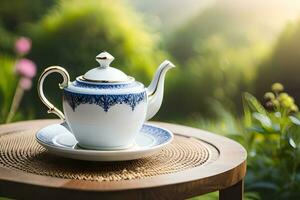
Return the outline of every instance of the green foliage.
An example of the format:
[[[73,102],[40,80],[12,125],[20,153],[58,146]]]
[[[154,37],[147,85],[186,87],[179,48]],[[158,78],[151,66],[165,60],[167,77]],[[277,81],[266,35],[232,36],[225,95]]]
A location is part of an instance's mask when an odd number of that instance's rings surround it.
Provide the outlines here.
[[[174,0],[163,0],[165,1],[157,0],[130,0],[131,5],[132,4],[147,17],[147,22],[152,23],[149,25],[159,27],[159,31],[167,35],[171,32],[178,27],[182,25],[189,19],[202,10],[209,6],[215,0],[192,0],[178,1],[174,2]]]
[[[166,94],[167,108],[167,114],[173,111],[182,114],[200,113],[205,116],[214,116],[214,110],[210,103],[213,99],[221,102],[225,105],[232,109],[236,108],[240,103],[240,97],[241,91],[249,90],[256,73],[256,68],[254,67],[265,54],[266,49],[264,45],[255,45],[250,48],[248,47],[232,48],[230,43],[224,38],[222,36],[214,35],[204,41],[199,41],[197,53],[199,55],[188,60],[182,65],[178,64],[179,68],[174,71],[174,75],[170,73],[172,80],[167,82],[169,87]],[[179,102],[186,106],[180,107],[176,104]],[[175,99],[177,101],[171,101]]]
[[[234,137],[232,138],[241,137],[245,131],[243,125],[243,121],[237,117],[230,111],[217,101],[212,101],[210,104],[213,108],[215,119],[209,119],[197,114],[194,115],[184,119],[180,118],[172,122],[178,123],[182,123],[190,126],[199,128],[210,131],[217,134],[224,135],[228,137]]]
[[[269,41],[264,39],[267,36],[255,31],[259,26],[251,17],[243,15],[242,11],[239,11],[232,6],[228,6],[218,2],[214,7],[208,9],[198,16],[189,22],[186,26],[179,30],[169,42],[169,50],[176,58],[179,66],[169,85],[171,88],[166,98],[168,104],[165,112],[168,113],[175,111],[172,116],[177,114],[175,113],[186,114],[197,113],[207,117],[214,116],[213,109],[209,104],[212,99],[217,100],[221,102],[232,109],[241,106],[240,101],[241,92],[247,90],[251,90],[251,86],[256,74],[256,67],[269,50]],[[178,107],[178,102],[186,106]],[[175,98],[177,100],[172,102]]]
[[[45,14],[50,7],[57,1],[55,0],[29,0],[25,1],[15,0],[1,0],[0,3],[0,52],[4,53],[7,55],[14,56],[14,42],[17,36],[22,34],[24,27],[27,23],[33,23],[38,20],[41,16]]]
[[[8,198],[0,197],[0,200],[10,200],[12,199]]]
[[[33,22],[40,18],[56,1],[57,0],[28,0],[24,1],[20,0],[1,0],[0,3],[0,21],[1,23],[2,21],[4,28],[10,31],[18,31],[24,24],[25,23]]]
[[[273,91],[266,93],[266,105],[269,110],[265,110],[259,101],[253,96],[247,93],[244,95],[245,117],[245,129],[248,130],[243,139],[247,138],[246,145],[249,154],[248,161],[248,169],[246,181],[246,189],[249,191],[254,191],[258,192],[262,199],[298,199],[300,196],[299,192],[300,186],[300,123],[298,109],[293,100],[287,93],[283,93],[280,88],[273,85]]]
[[[16,86],[17,82],[17,78],[15,74],[14,73],[14,68],[15,60],[8,56],[1,55],[0,58],[1,73],[0,74],[0,108],[1,106],[0,113],[0,123],[4,123],[7,115],[9,111]]]
[[[98,65],[95,61],[95,56],[102,51],[106,50],[117,58],[112,65],[124,71],[128,74],[147,84],[150,80],[158,64],[167,56],[164,52],[159,49],[159,37],[145,26],[141,17],[124,2],[119,0],[112,4],[107,0],[91,0],[85,1],[73,0],[69,1],[61,0],[50,0],[46,1],[32,0],[23,2],[12,0],[12,1],[0,1],[0,53],[7,55],[14,56],[14,42],[18,35],[24,35],[32,39],[33,48],[28,57],[32,59],[38,66],[38,74],[40,74],[45,67],[53,65],[59,65],[65,67],[69,72],[72,79],[83,74],[88,70]],[[39,109],[42,105],[38,98],[35,89],[26,94],[22,102],[21,111],[27,116],[35,114],[37,118],[47,115],[45,110]],[[58,75],[53,75],[51,79],[46,81],[46,92],[55,105],[61,105],[61,96],[57,86],[60,79]],[[37,87],[36,86],[37,77],[34,82],[33,88]]]
[[[71,1],[60,1],[57,7],[53,9],[37,24],[32,26],[31,32],[29,33],[33,41],[34,47],[31,57],[42,67],[55,63],[68,67],[74,76],[84,73],[88,69],[96,65],[94,56],[104,50],[111,52],[117,58],[113,65],[117,66],[130,74],[137,75],[139,79],[145,80],[149,80],[149,78],[162,56],[162,52],[158,50],[155,40],[157,40],[156,36],[148,33],[139,16],[134,13],[129,7],[119,0],[107,7],[108,1],[104,0],[98,1],[94,0],[84,1],[73,0]]]
[[[220,104],[212,102],[215,110],[216,120],[204,119],[200,117],[196,117],[181,121],[191,126],[197,127],[227,136],[239,142],[246,148],[248,153],[247,172],[245,183],[246,195],[247,199],[299,199],[300,179],[300,114],[296,105],[292,97],[283,91],[283,86],[277,83],[272,85],[272,91],[265,94],[264,106],[255,97],[248,93],[243,94],[244,116],[240,117],[234,115],[226,109]]]
[[[10,32],[4,28],[3,23],[2,25],[0,21],[0,52],[5,54],[7,55],[14,56],[14,42],[16,38],[16,35]]]
[[[27,27],[27,35],[32,39],[33,47],[29,56],[37,64],[39,74],[46,66],[57,65],[65,67],[69,72],[72,79],[83,74],[90,69],[98,65],[95,60],[95,56],[100,52],[105,50],[109,52],[116,58],[112,65],[124,71],[129,75],[134,76],[137,80],[142,81],[146,84],[149,82],[157,66],[166,55],[158,48],[158,36],[152,33],[144,26],[140,16],[135,13],[128,5],[121,1],[116,1],[112,4],[106,0],[90,0],[86,1],[72,0],[70,1],[59,1],[58,5],[54,7],[38,22]],[[61,105],[61,98],[57,86],[60,77],[54,75],[45,88],[47,95],[53,100],[55,105]],[[36,92],[32,90],[32,93],[27,95],[28,101],[36,105],[42,106],[38,99]],[[38,117],[45,111],[37,108]]]

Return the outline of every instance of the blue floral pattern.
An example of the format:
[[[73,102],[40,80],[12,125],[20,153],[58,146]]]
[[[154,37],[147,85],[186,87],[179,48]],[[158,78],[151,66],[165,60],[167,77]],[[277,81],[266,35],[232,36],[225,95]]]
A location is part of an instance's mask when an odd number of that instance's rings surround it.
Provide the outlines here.
[[[124,84],[125,83],[121,84],[91,84],[83,82],[77,81],[77,80],[73,82],[73,85],[77,87],[93,89],[115,89],[132,88],[140,85],[138,84],[140,83],[135,82]]]
[[[109,94],[98,95],[90,94],[82,94],[70,92],[66,90],[64,90],[64,98],[73,110],[74,112],[76,108],[76,107],[80,105],[81,104],[95,104],[99,106],[104,109],[105,112],[108,112],[109,108],[117,104],[126,104],[130,106],[133,112],[136,105],[137,105],[141,102],[145,101],[146,99],[146,92],[144,91],[140,93],[122,94],[113,95]]]

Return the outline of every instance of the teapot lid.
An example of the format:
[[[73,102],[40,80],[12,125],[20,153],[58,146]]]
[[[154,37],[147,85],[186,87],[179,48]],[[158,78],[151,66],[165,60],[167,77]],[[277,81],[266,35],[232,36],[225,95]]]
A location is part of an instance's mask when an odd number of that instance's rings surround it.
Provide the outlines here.
[[[101,65],[96,68],[90,70],[83,75],[82,78],[87,81],[96,82],[122,82],[127,81],[131,78],[130,77],[120,70],[112,67],[110,67],[110,63],[114,60],[113,56],[107,52],[102,52],[96,56],[96,61]]]

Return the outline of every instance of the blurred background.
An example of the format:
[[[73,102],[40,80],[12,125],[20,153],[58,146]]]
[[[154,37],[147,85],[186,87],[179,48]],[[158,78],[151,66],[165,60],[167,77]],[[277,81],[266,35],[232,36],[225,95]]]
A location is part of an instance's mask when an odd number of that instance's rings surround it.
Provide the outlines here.
[[[297,145],[292,148],[296,154],[287,160],[286,166],[281,166],[282,157],[275,158],[271,152],[259,160],[257,156],[258,149],[264,149],[258,145],[263,140],[260,132],[256,130],[249,133],[248,126],[257,125],[253,121],[246,123],[245,104],[242,100],[246,91],[253,94],[245,100],[251,103],[250,108],[261,105],[265,106],[264,94],[269,91],[272,84],[276,82],[282,83],[291,103],[289,112],[297,116],[300,99],[300,43],[300,0],[253,0],[249,1],[237,0],[142,0],[117,0],[113,1],[103,0],[0,0],[0,122],[5,123],[14,121],[56,117],[47,114],[46,109],[37,96],[36,87],[38,76],[47,66],[58,65],[66,68],[73,80],[79,75],[96,66],[95,56],[103,50],[108,51],[116,58],[112,65],[148,85],[158,65],[165,59],[171,60],[178,67],[167,74],[164,100],[161,110],[154,120],[174,122],[209,130],[236,139],[246,147],[250,156],[257,159],[250,162],[246,183],[246,197],[250,199],[298,199],[300,184],[298,139],[293,142]],[[58,88],[58,81],[62,77],[52,74],[45,84],[47,95],[60,109],[62,92]],[[272,89],[276,97],[284,89],[276,86]],[[261,138],[253,145],[254,140],[249,142],[249,134],[255,138]],[[215,193],[202,198],[214,199],[218,197]],[[286,180],[279,176],[284,172],[288,174]],[[273,165],[266,164],[268,159],[274,160]],[[263,192],[267,190],[274,192],[267,194]],[[262,126],[264,121],[257,118]],[[274,130],[281,134],[283,130]],[[293,168],[292,173],[289,167]]]

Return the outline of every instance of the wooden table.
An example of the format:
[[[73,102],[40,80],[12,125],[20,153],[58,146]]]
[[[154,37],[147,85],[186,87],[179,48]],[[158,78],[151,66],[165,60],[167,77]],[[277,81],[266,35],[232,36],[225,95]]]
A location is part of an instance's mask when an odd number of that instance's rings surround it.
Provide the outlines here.
[[[78,180],[57,178],[26,173],[22,171],[9,169],[0,166],[0,196],[21,199],[76,199],[160,199],[183,199],[215,191],[219,191],[220,199],[238,200],[243,198],[243,182],[246,172],[246,160],[247,154],[244,148],[239,144],[227,138],[201,130],[185,126],[158,122],[154,123],[169,129],[174,132],[173,133],[196,138],[211,144],[218,150],[219,154],[216,160],[206,165],[192,168],[180,172],[162,175],[136,180],[128,180],[108,182],[101,182]],[[58,120],[36,120],[34,121],[20,122],[0,126],[0,135],[19,130],[23,130],[40,127],[59,122]]]

